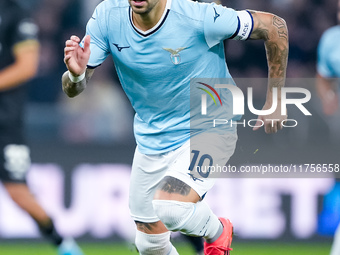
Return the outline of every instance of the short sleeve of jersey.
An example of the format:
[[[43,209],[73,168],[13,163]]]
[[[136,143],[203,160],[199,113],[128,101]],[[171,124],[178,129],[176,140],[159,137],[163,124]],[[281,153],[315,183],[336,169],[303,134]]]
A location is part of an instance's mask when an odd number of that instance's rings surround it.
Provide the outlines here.
[[[224,40],[227,39],[247,40],[253,28],[253,22],[251,14],[246,11],[236,11],[232,9],[219,5],[214,4],[210,4],[207,8],[204,20],[204,30],[205,38],[207,43],[210,48],[214,46]]]
[[[105,28],[103,25],[103,15],[100,15],[100,11],[98,7],[97,7],[89,21],[88,21],[86,29],[86,35],[90,35],[91,36],[91,40],[90,47],[91,53],[90,58],[88,63],[88,67],[93,68],[94,68],[102,64],[106,58],[109,54],[109,47],[108,47],[106,38],[105,33]],[[83,46],[83,42],[82,41],[81,46]]]
[[[332,45],[332,41],[331,43],[332,38],[330,35],[330,31],[327,31],[322,37],[319,44],[318,49],[318,59],[317,68],[318,72],[321,76],[326,78],[330,78],[335,76],[331,65],[330,64],[329,60],[331,52],[330,48]]]

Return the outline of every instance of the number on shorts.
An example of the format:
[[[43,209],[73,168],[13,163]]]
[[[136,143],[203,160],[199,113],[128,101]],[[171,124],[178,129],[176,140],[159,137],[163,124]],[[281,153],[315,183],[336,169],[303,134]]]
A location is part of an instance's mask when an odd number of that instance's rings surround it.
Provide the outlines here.
[[[204,178],[206,178],[208,177],[210,173],[210,169],[213,164],[213,160],[211,156],[209,154],[205,154],[201,156],[199,160],[198,159],[201,151],[193,150],[190,152],[194,154],[190,165],[189,168],[190,171],[192,171],[195,169],[196,169],[200,176]],[[204,166],[203,168],[203,164],[205,163],[205,160],[209,160],[209,166]],[[198,164],[196,166],[196,164],[198,160]]]

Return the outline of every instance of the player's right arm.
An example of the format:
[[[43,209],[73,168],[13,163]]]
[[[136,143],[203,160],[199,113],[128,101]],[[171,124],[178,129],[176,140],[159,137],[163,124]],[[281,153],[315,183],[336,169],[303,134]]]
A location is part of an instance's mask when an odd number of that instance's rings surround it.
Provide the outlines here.
[[[288,55],[288,30],[285,21],[276,15],[269,13],[254,11],[235,11],[231,9],[216,5],[209,5],[207,9],[205,17],[204,30],[205,38],[207,43],[210,48],[226,39],[241,40],[246,40],[250,39],[257,40],[264,40],[269,71],[268,80],[268,86],[266,100],[263,110],[267,110],[271,108],[273,99],[274,91],[278,91],[277,100],[278,106],[274,113],[266,116],[265,118],[275,120],[272,122],[265,121],[263,116],[259,116],[258,121],[264,120],[266,133],[275,133],[282,128],[282,123],[288,116],[281,115],[280,102],[280,97],[281,89],[285,84]]]
[[[90,56],[90,36],[86,36],[84,39],[84,46],[83,48],[79,46],[80,41],[79,37],[75,36],[71,36],[71,38],[66,41],[64,51],[64,61],[68,70],[63,74],[62,79],[62,88],[65,93],[70,97],[74,97],[80,94],[86,87],[87,83],[90,79],[94,73],[94,69],[88,69],[87,66]]]

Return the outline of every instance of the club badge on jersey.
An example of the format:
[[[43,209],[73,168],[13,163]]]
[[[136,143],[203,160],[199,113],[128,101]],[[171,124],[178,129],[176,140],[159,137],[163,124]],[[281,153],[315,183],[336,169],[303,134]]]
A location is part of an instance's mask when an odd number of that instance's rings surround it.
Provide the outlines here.
[[[163,48],[164,50],[169,52],[171,54],[170,57],[171,60],[174,65],[177,65],[181,63],[181,57],[179,53],[184,50],[188,48],[185,47],[181,47],[176,49],[175,50],[170,48]]]

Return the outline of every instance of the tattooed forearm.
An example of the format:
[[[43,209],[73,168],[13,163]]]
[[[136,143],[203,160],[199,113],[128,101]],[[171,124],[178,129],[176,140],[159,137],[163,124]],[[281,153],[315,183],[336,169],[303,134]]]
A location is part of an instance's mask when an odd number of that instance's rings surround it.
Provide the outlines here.
[[[268,92],[270,92],[270,94],[273,90],[273,88],[276,88],[280,90],[283,86],[284,88],[285,82],[285,78],[278,78],[274,79],[270,79],[268,85]],[[281,98],[281,94],[279,92],[278,94],[278,98]]]
[[[166,192],[171,194],[174,193],[186,196],[190,193],[191,187],[186,184],[183,182],[175,178],[168,176],[166,178],[165,176],[159,185],[158,189]]]
[[[68,71],[63,74],[62,79],[62,88],[65,93],[70,97],[74,97],[78,95],[85,89],[87,84],[91,78],[94,72],[94,69],[87,69],[85,75],[85,79],[77,83],[73,83],[69,78]]]
[[[254,11],[250,11],[253,17],[254,23],[254,28],[250,38],[256,40],[260,39],[265,41],[265,45],[268,65],[269,75],[267,95],[267,100],[271,100],[269,99],[272,98],[272,92],[274,87],[279,89],[284,86],[285,82],[286,73],[288,56],[288,30],[285,21],[279,17],[275,15],[268,13]],[[278,93],[278,97],[280,98],[280,93]]]
[[[268,41],[266,44],[266,50],[268,58],[269,68],[269,76],[272,77],[284,77],[285,75],[287,58],[288,54],[288,48],[284,48],[280,49],[280,47],[276,44],[278,43]]]
[[[280,78],[285,77],[286,73],[288,54],[288,34],[285,22],[281,19],[274,15],[272,19],[273,23],[272,32],[272,37],[265,41],[265,44],[267,55],[269,71],[269,78]]]

